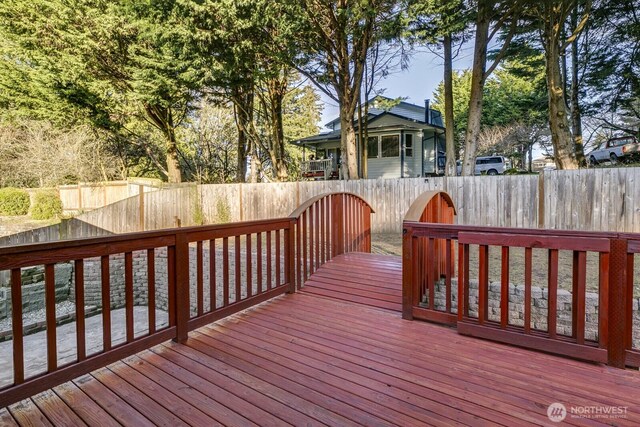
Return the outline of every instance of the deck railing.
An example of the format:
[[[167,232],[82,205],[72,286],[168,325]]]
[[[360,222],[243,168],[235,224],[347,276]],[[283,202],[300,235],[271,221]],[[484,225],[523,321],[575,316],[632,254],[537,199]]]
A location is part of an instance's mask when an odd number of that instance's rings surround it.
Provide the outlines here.
[[[352,193],[326,193],[315,197],[304,203],[289,216],[295,222],[296,248],[294,266],[296,273],[296,282],[299,289],[302,285],[319,267],[332,258],[343,253],[354,252],[371,252],[371,215],[374,211],[364,199]]]
[[[370,206],[359,197],[347,192],[317,196],[307,202],[287,218],[137,233],[97,238],[0,248],[0,270],[11,271],[11,303],[13,362],[13,381],[0,390],[0,408],[170,339],[180,342],[187,340],[190,331],[287,292],[295,292],[305,279],[323,263],[340,253],[370,249]],[[44,266],[46,368],[29,373],[30,350],[24,344],[22,267]],[[76,323],[74,357],[59,354],[58,322],[56,316],[56,264],[69,263],[73,266],[72,296]],[[100,302],[101,336],[89,345],[85,305],[89,297],[96,299],[96,291]],[[119,330],[112,321],[115,310],[124,311],[123,330]],[[146,313],[140,314],[140,306],[146,307]],[[158,315],[167,316],[163,323]]]
[[[552,230],[480,227],[437,223],[432,214],[432,222],[404,221],[404,259],[403,318],[418,318],[457,326],[460,333],[586,360],[604,363],[617,367],[640,366],[640,349],[633,348],[634,255],[640,252],[640,235]],[[564,303],[558,298],[560,268],[571,274],[570,289],[570,319],[559,317],[558,307],[563,307],[563,316],[567,315]],[[535,271],[545,267],[546,283],[541,290],[545,304],[539,298],[534,305],[533,291]],[[587,285],[592,289],[597,289],[597,307],[587,307]],[[587,257],[596,261],[597,277],[587,276]],[[513,259],[523,263],[521,277],[513,277]],[[534,252],[544,251],[543,261],[546,267],[534,263]],[[499,281],[490,284],[490,271],[499,276]],[[560,328],[559,319],[571,327]],[[596,327],[588,330],[587,321]],[[532,311],[535,307],[535,320]]]

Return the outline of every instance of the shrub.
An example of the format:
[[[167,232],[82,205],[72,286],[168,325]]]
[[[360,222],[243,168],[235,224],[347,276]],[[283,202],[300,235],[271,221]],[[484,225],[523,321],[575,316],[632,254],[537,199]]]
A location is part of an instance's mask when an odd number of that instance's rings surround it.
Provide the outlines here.
[[[46,220],[61,216],[63,210],[62,201],[56,193],[52,192],[39,192],[35,194],[34,204],[31,210],[31,218],[38,220]]]
[[[16,188],[8,187],[0,189],[0,215],[12,216],[25,215],[28,213],[30,202],[30,196],[26,191]]]

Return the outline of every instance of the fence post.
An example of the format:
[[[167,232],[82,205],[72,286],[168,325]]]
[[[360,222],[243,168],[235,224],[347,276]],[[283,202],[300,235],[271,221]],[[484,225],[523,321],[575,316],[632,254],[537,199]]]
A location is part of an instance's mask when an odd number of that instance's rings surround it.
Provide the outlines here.
[[[608,358],[608,365],[619,368],[625,368],[626,332],[627,325],[626,322],[626,298],[629,297],[626,293],[627,284],[626,279],[626,274],[628,241],[621,239],[611,239],[609,275],[609,284],[608,307],[606,307],[606,314],[608,321],[608,338],[607,342]],[[605,307],[600,307],[602,311]]]
[[[295,261],[295,237],[294,228],[297,221],[295,219],[291,219],[288,227],[284,231],[284,238],[285,242],[284,251],[284,256],[286,261],[285,268],[285,283],[287,283],[289,288],[287,293],[296,293]]]
[[[545,187],[544,182],[545,178],[544,175],[544,171],[541,171],[538,176],[538,228],[545,228],[545,193],[544,189]]]
[[[405,224],[403,227],[402,260],[402,318],[408,320],[413,320],[412,308],[413,300],[413,247],[412,243],[413,235],[413,229]]]
[[[173,340],[179,343],[185,342],[188,338],[188,323],[190,316],[190,293],[189,272],[189,246],[185,233],[181,232],[176,234],[175,259],[175,302],[176,336]]]
[[[144,187],[143,185],[139,185],[139,219],[139,227],[140,231],[144,231],[145,229],[145,214],[144,193]]]
[[[332,234],[331,238],[332,242],[332,254],[334,257],[343,253],[344,253],[344,238],[345,240],[344,231],[344,207],[343,203],[344,199],[344,194],[331,194],[332,216]]]

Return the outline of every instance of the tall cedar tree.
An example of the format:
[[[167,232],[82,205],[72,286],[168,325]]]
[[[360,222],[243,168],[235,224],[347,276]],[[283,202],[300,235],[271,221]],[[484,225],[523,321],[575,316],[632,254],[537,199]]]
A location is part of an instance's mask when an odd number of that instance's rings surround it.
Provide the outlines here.
[[[358,179],[356,135],[354,125],[354,117],[360,98],[367,55],[375,40],[393,32],[398,33],[400,20],[397,1],[385,0],[304,0],[299,3],[302,20],[301,32],[298,40],[301,54],[298,61],[300,71],[309,78],[329,97],[339,104],[341,133],[341,171],[343,179]]]

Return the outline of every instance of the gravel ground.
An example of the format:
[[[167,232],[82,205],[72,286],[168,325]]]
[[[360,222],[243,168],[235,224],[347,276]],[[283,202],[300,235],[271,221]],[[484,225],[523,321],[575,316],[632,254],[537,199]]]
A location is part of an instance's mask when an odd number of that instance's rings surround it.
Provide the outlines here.
[[[372,234],[372,252],[382,254],[402,256],[402,236],[398,233]],[[546,249],[533,249],[533,270],[532,285],[542,287],[547,287],[548,276],[547,271],[548,265]],[[558,282],[561,289],[572,290],[572,255],[571,251],[559,251],[559,263]],[[511,248],[510,253],[510,282],[514,284],[524,284],[524,248]],[[587,253],[587,290],[598,292],[598,274],[599,269],[597,253]],[[497,247],[490,247],[489,272],[489,281],[499,283],[501,274],[501,249]],[[470,261],[471,272],[478,272],[478,250],[476,246],[471,248]],[[634,295],[640,298],[640,267],[635,268],[635,282]],[[636,255],[636,265],[640,266],[640,256]],[[472,274],[471,279],[475,279]]]

